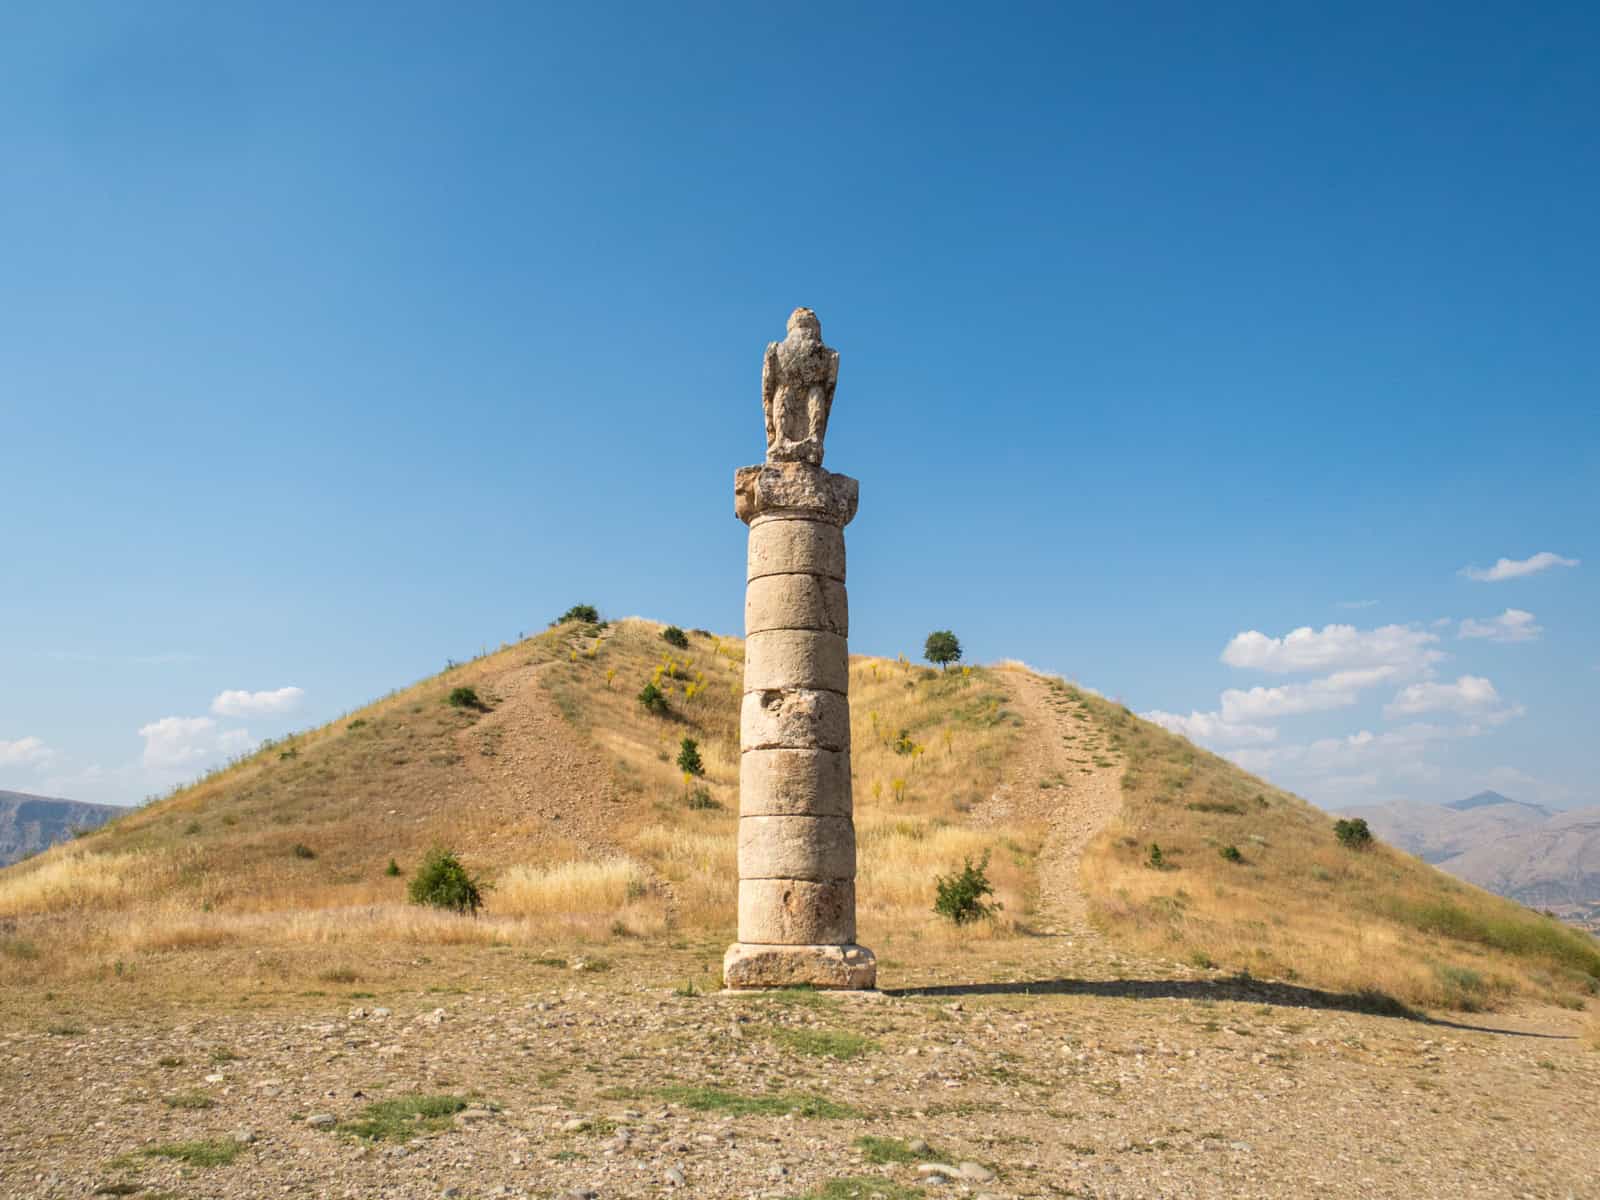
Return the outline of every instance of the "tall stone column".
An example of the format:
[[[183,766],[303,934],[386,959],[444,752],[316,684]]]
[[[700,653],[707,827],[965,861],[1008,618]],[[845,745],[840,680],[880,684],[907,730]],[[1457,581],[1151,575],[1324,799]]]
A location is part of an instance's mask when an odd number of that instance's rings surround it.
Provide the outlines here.
[[[746,599],[746,659],[741,720],[738,937],[724,957],[724,979],[730,989],[804,985],[833,988],[871,988],[875,982],[875,958],[855,941],[855,840],[852,811],[844,527],[857,512],[858,482],[821,469],[822,445],[837,376],[838,354],[822,344],[816,315],[803,307],[790,316],[787,339],[769,346],[762,378],[769,446],[766,463],[735,472],[735,512],[750,527]]]

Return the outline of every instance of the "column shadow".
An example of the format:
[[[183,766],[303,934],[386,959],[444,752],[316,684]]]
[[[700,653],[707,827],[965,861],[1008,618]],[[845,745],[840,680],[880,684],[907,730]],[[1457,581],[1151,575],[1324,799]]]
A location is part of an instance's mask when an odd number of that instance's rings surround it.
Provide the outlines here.
[[[1074,995],[1137,1000],[1177,999],[1186,1000],[1223,1000],[1390,1017],[1434,1027],[1504,1036],[1548,1040],[1572,1040],[1572,1035],[1513,1030],[1446,1019],[1410,1007],[1381,992],[1336,993],[1284,983],[1260,981],[1243,975],[1221,979],[1187,980],[1138,979],[1090,980],[1061,978],[1027,981],[941,985],[884,989],[885,994],[898,998],[945,997]]]

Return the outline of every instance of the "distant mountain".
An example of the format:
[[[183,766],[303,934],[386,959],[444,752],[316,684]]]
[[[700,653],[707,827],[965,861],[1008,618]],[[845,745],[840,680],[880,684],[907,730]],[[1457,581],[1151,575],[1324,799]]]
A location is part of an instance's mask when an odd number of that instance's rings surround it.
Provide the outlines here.
[[[1404,801],[1385,805],[1342,810],[1342,815],[1364,817],[1376,836],[1478,886],[1535,908],[1547,909],[1572,922],[1600,933],[1600,807],[1558,812],[1487,791],[1443,805]]]
[[[1492,792],[1486,792],[1445,806],[1404,800],[1387,805],[1343,810],[1343,815],[1364,817],[1378,838],[1436,865],[1497,839],[1539,826],[1553,815],[1542,807],[1515,801]]]
[[[1539,805],[1513,800],[1493,790],[1485,790],[1465,799],[1447,803],[1444,807],[1460,812],[1465,812],[1488,806],[1511,805],[1527,809],[1547,817],[1551,815],[1550,811]]]
[[[7,865],[71,838],[75,831],[96,828],[125,810],[116,806],[93,804],[0,790],[0,866]]]

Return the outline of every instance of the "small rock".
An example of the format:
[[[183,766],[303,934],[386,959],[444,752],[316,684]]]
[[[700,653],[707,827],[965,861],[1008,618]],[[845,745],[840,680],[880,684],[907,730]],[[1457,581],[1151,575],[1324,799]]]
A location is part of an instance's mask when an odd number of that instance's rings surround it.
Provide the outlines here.
[[[350,1009],[347,1014],[347,1019],[354,1021],[364,1019],[368,1014],[366,1008],[358,1006]]]
[[[591,1188],[573,1188],[562,1194],[562,1200],[596,1200],[599,1192]]]
[[[914,1138],[907,1145],[908,1150],[912,1155],[920,1156],[928,1154],[930,1150],[930,1146],[928,1142],[921,1138]]]
[[[231,1135],[234,1141],[243,1145],[250,1145],[255,1143],[257,1139],[257,1135],[253,1129],[244,1128],[237,1130]]]
[[[577,1133],[586,1131],[591,1127],[591,1123],[587,1120],[582,1118],[573,1118],[563,1123],[561,1127],[561,1131],[567,1133]]]
[[[416,1024],[439,1025],[444,1022],[446,1015],[445,1011],[442,1007],[420,1015],[415,1020]]]
[[[312,1128],[331,1128],[336,1122],[336,1118],[330,1113],[317,1113],[307,1117],[305,1123]]]
[[[944,1180],[951,1180],[961,1177],[960,1169],[951,1165],[935,1163],[921,1163],[916,1166],[915,1171],[918,1176],[926,1177],[930,1182],[936,1175]]]
[[[459,1187],[451,1186],[446,1186],[440,1194],[447,1200],[451,1200],[462,1195],[462,1191]]]
[[[392,1015],[390,1009],[386,1007],[376,1007],[370,1010],[369,1017],[375,1020],[380,1020],[385,1019]]]
[[[679,1168],[675,1166],[668,1169],[665,1173],[665,1179],[669,1186],[676,1187],[685,1187],[687,1183],[686,1177],[683,1171]]]
[[[1230,1148],[1235,1151],[1247,1153],[1251,1152],[1252,1148],[1250,1144],[1242,1141],[1230,1142]]]
[[[767,1173],[769,1178],[776,1180],[781,1180],[785,1178],[789,1175],[789,1170],[787,1166],[780,1164],[776,1164],[769,1168]]]
[[[221,1073],[213,1073],[205,1076],[204,1081],[210,1084],[215,1084],[223,1082],[225,1076]]]
[[[969,1161],[960,1162],[958,1169],[961,1177],[967,1181],[977,1183],[988,1183],[994,1181],[996,1177],[995,1172],[980,1163]]]

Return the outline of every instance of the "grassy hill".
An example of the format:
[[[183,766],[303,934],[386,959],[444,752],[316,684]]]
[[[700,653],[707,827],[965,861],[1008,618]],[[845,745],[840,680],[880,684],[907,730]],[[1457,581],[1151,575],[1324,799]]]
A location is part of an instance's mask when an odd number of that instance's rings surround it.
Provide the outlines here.
[[[382,948],[458,944],[581,950],[695,946],[710,960],[733,935],[741,640],[691,632],[685,649],[664,642],[661,625],[631,619],[603,627],[573,621],[441,673],[321,728],[282,740],[93,834],[0,873],[0,983],[97,976],[152,956],[269,950],[287,973],[323,972]],[[1336,841],[1328,815],[1098,697],[1016,665],[940,672],[895,660],[858,657],[851,666],[861,939],[880,953],[885,986],[934,957],[997,976],[1039,970],[1055,934],[1094,939],[1164,971],[1240,973],[1423,1006],[1488,1007],[1518,995],[1580,1008],[1600,986],[1600,946],[1581,933],[1459,882],[1392,848],[1347,849]],[[405,904],[406,879],[431,846],[448,846],[492,886],[478,921]],[[931,912],[934,878],[986,857],[1001,909],[997,919],[956,930]],[[684,737],[696,741],[705,775],[685,776],[676,762]],[[649,712],[637,696],[652,681],[666,695],[666,712]]]

